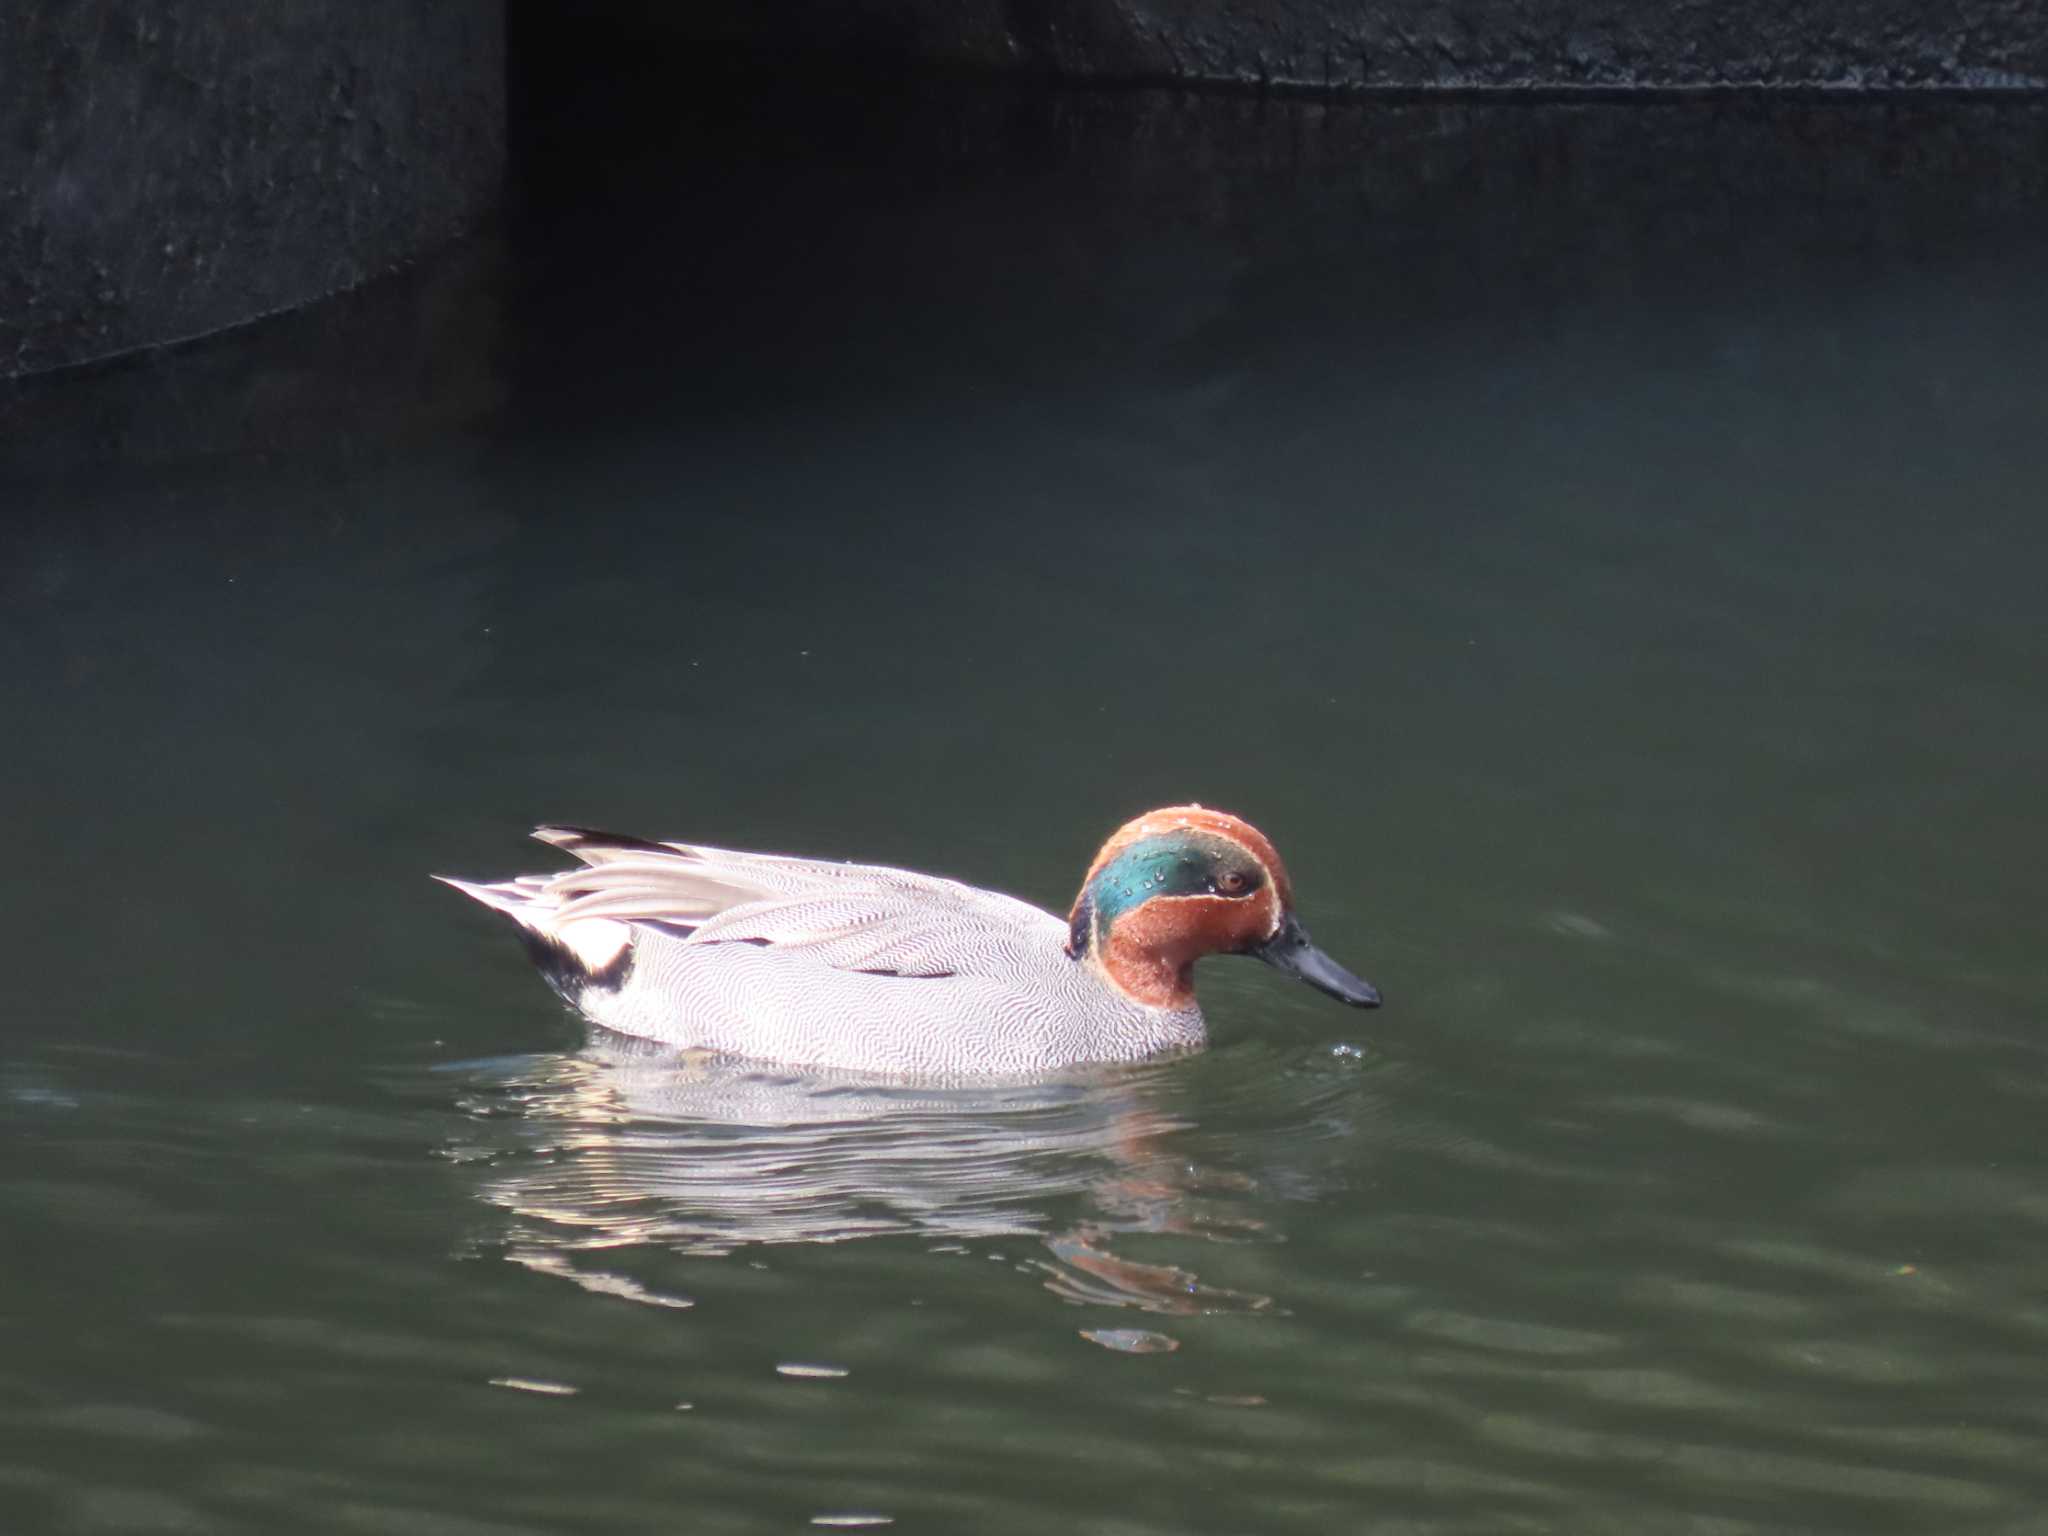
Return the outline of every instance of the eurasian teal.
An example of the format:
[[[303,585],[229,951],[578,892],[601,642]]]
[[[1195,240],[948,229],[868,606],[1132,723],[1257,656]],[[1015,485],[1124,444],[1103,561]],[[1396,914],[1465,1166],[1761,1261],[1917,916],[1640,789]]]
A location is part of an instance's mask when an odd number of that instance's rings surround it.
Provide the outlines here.
[[[658,842],[569,827],[539,827],[533,836],[579,859],[581,868],[487,884],[436,877],[518,923],[539,967],[565,999],[597,1025],[624,1034],[764,1061],[912,1077],[1009,1076],[1198,1047],[1206,1035],[1190,972],[1204,954],[1250,954],[1352,1006],[1377,1007],[1380,994],[1314,946],[1294,913],[1288,873],[1268,839],[1236,816],[1190,804],[1153,811],[1120,827],[1094,859],[1066,921],[1020,900],[946,879],[897,869]]]

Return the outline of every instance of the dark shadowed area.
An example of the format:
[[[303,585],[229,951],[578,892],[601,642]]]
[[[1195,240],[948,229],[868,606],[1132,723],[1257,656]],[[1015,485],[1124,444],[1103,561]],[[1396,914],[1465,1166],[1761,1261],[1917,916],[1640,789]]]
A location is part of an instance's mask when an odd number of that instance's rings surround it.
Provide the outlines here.
[[[2028,103],[1323,104],[928,88],[784,94],[716,76],[670,100],[616,78],[522,130],[515,213],[501,235],[303,317],[0,396],[0,706],[16,724],[0,773],[10,839],[0,918],[15,941],[0,1065],[0,1529],[29,1532],[778,1532],[887,1516],[904,1532],[2037,1532],[2048,1500],[2048,1043],[2045,561],[2048,557],[2048,109]],[[917,1092],[585,1047],[504,931],[425,876],[547,868],[522,831],[540,819],[925,867],[1063,908],[1101,835],[1143,806],[1188,798],[1241,810],[1283,849],[1318,941],[1383,987],[1388,1007],[1360,1015],[1239,961],[1206,966],[1207,1055],[1045,1084]]]

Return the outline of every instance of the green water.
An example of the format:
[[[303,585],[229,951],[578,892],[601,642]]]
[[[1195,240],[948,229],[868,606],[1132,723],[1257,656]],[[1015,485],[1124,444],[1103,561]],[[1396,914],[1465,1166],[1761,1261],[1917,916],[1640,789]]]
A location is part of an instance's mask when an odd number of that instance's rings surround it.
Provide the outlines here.
[[[525,200],[507,236],[315,317],[5,401],[11,516],[0,540],[9,983],[0,1053],[0,1522],[7,1532],[776,1532],[861,1514],[912,1532],[2048,1532],[2048,819],[2047,138],[2041,106],[1320,107],[1144,97],[988,100],[968,92],[865,126],[732,104],[588,166],[603,121],[527,151]],[[1388,995],[1366,1015],[1234,960],[1200,974],[1215,1041],[1203,1057],[987,1092],[866,1089],[584,1046],[506,933],[424,876],[544,869],[537,820],[926,867],[1063,908],[1101,836],[1146,805],[1192,798],[1242,811],[1283,849],[1317,940]]]

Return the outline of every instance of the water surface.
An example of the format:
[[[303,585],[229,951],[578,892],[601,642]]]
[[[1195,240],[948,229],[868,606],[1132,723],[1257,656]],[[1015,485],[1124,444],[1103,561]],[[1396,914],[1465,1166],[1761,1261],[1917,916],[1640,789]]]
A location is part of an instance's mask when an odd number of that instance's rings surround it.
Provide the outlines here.
[[[318,316],[9,398],[0,579],[12,982],[0,1042],[0,1524],[19,1531],[762,1532],[863,1515],[931,1532],[2039,1532],[2048,1503],[2048,1040],[2044,491],[2048,493],[2048,160],[2039,105],[1377,106],[938,94],[886,115],[715,97],[668,127],[598,114],[527,148],[523,207],[505,236]],[[1363,1015],[1236,961],[1204,968],[1215,1046],[1202,1057],[986,1090],[877,1087],[587,1045],[490,920],[423,878],[546,867],[521,832],[539,819],[916,865],[1063,907],[1099,838],[1139,808],[1192,797],[1250,815],[1288,855],[1312,931],[1390,999]]]

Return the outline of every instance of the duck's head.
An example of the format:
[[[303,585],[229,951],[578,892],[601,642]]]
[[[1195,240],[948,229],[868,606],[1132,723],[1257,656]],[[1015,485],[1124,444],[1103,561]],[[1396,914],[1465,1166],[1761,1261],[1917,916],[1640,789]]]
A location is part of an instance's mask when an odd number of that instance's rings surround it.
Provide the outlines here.
[[[1246,821],[1229,814],[1189,804],[1152,811],[1118,828],[1095,858],[1070,915],[1069,955],[1099,968],[1106,980],[1132,999],[1151,1006],[1177,1009],[1193,1006],[1191,972],[1194,962],[1208,953],[1252,955],[1346,1003],[1372,1008],[1382,1001],[1376,989],[1332,960],[1312,943],[1294,912],[1288,873],[1270,842]]]

